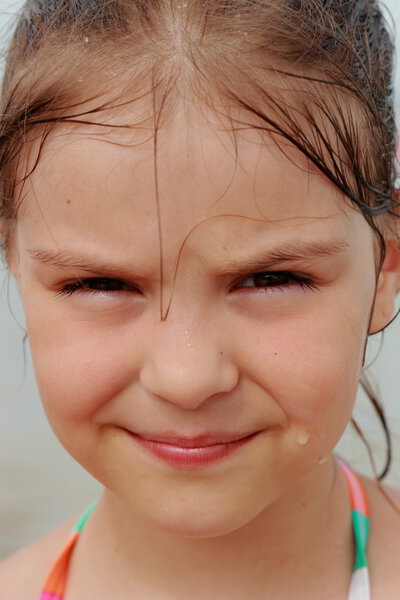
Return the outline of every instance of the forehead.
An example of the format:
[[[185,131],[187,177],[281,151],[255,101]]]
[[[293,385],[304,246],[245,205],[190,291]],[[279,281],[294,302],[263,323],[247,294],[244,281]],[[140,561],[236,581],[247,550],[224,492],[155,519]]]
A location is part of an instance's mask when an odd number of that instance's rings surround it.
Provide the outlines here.
[[[132,129],[106,128],[92,125],[56,130],[45,144],[39,164],[26,184],[20,222],[29,224],[25,236],[42,236],[50,241],[76,238],[76,242],[102,239],[111,244],[132,243],[132,236],[141,244],[154,243],[160,225],[166,246],[173,252],[190,235],[191,239],[218,238],[220,243],[232,245],[235,241],[266,233],[272,238],[284,235],[325,235],[337,233],[339,228],[346,236],[358,224],[364,223],[363,217],[347,205],[339,191],[310,164],[304,156],[286,141],[274,138],[250,126],[233,132],[232,122],[188,107],[176,112],[173,119],[158,129],[156,141],[153,129],[147,121]],[[112,116],[116,122],[129,122],[129,114]]]

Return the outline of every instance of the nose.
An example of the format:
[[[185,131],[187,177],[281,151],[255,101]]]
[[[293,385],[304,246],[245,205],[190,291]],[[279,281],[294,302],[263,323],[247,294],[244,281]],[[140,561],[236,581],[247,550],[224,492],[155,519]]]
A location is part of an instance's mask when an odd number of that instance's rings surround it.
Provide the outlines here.
[[[220,393],[228,392],[236,386],[238,379],[238,370],[222,349],[210,327],[198,325],[194,328],[181,323],[175,323],[168,320],[157,324],[149,342],[140,374],[140,381],[143,388],[150,394],[186,409],[197,409],[210,398]]]

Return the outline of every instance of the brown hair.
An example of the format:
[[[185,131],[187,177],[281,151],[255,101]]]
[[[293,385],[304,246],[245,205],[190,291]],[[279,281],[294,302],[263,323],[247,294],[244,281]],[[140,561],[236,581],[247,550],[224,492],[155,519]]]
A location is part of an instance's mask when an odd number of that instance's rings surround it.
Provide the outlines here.
[[[20,199],[16,194],[17,185],[28,175],[20,166],[33,138],[41,141],[35,165],[48,135],[60,123],[94,123],[103,127],[102,116],[107,108],[149,96],[149,107],[154,110],[154,136],[164,115],[174,110],[173,95],[182,88],[220,112],[229,106],[246,108],[249,122],[239,122],[231,117],[232,131],[251,126],[273,137],[284,153],[288,142],[298,148],[318,170],[322,172],[364,216],[377,235],[383,261],[387,227],[397,213],[398,205],[394,188],[396,133],[393,110],[392,65],[393,44],[377,0],[27,0],[20,14],[7,55],[0,110],[0,215],[3,221],[4,246],[6,250]],[[376,402],[376,407],[386,431],[386,422]]]

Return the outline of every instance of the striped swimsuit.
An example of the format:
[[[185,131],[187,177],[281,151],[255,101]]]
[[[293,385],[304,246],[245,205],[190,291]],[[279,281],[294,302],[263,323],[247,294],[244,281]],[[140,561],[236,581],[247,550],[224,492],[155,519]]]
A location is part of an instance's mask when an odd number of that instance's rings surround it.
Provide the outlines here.
[[[345,476],[349,492],[351,507],[352,523],[355,546],[355,555],[354,568],[349,588],[348,600],[371,600],[369,577],[366,554],[369,531],[369,516],[366,498],[360,479],[346,464],[339,460],[338,462]],[[52,568],[46,580],[44,588],[38,600],[63,600],[68,580],[68,569],[72,553],[82,531],[95,506],[94,502],[79,519],[73,528],[65,546]]]

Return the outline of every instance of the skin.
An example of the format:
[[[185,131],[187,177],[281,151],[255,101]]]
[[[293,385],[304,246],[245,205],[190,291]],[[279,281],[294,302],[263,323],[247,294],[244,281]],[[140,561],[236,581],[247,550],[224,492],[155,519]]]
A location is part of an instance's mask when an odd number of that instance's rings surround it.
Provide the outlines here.
[[[289,147],[285,158],[271,138],[262,140],[256,131],[237,134],[238,160],[236,166],[231,136],[192,104],[179,111],[159,133],[158,177],[161,220],[157,221],[152,138],[139,144],[140,133],[88,133],[88,127],[54,135],[46,145],[40,163],[24,188],[24,200],[13,236],[10,263],[21,293],[38,384],[49,421],[63,445],[106,489],[75,553],[67,600],[82,597],[108,598],[112,581],[113,598],[150,597],[154,600],[220,598],[310,598],[327,592],[329,598],[345,598],[352,569],[352,541],[347,490],[331,454],[351,415],[368,332],[379,330],[390,318],[399,281],[399,256],[394,244],[389,244],[386,261],[377,280],[376,240],[364,218],[341,198],[336,189]],[[209,432],[233,432],[237,437],[257,432],[250,443],[217,464],[190,471],[170,467],[139,447],[128,432],[149,436],[169,432],[189,437]],[[82,289],[78,283],[85,279],[108,279],[107,291]],[[273,284],[255,287],[254,272],[272,273]],[[161,222],[163,279],[161,282],[157,223]],[[314,243],[313,253],[305,259],[300,248]],[[133,142],[126,148],[111,142]]]

